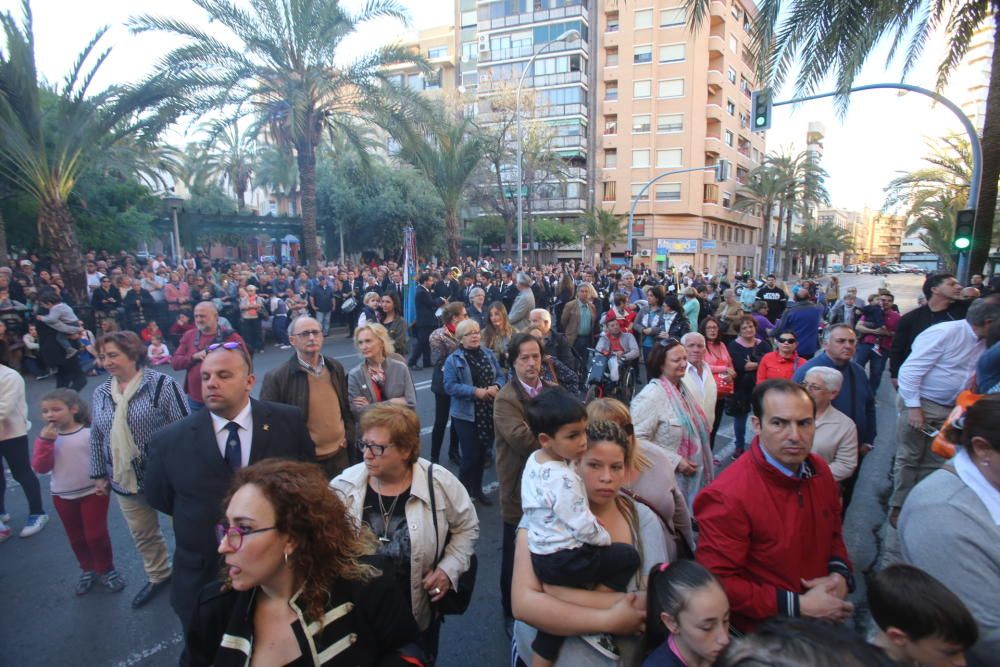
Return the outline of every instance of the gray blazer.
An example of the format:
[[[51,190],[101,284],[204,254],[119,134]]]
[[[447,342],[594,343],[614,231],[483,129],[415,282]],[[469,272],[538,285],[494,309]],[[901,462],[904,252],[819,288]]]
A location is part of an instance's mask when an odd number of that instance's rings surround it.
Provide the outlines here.
[[[386,359],[383,365],[385,372],[385,386],[382,393],[382,401],[402,397],[406,399],[406,405],[416,411],[416,396],[413,381],[406,363],[392,356]],[[357,408],[352,401],[357,397],[365,397],[371,404],[375,402],[372,384],[363,360],[359,365],[350,370],[348,374],[348,399],[351,404],[351,409],[357,419],[366,408]]]
[[[535,308],[534,295],[530,288],[519,292],[512,305],[508,318],[511,325],[517,332],[522,332],[526,330],[530,324],[529,319],[529,312]]]

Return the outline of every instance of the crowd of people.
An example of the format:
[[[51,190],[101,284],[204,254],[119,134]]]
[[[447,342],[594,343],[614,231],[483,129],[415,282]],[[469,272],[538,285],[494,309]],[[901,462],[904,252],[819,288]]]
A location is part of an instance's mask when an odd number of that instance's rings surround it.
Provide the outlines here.
[[[550,265],[524,270],[488,257],[453,267],[428,264],[408,287],[394,262],[325,266],[317,270],[186,257],[181,263],[90,253],[86,257],[88,302],[67,290],[55,268],[34,255],[0,268],[0,454],[27,497],[30,514],[19,535],[30,538],[48,523],[36,473],[52,472],[51,498],[81,571],[74,594],[86,595],[97,583],[116,593],[128,586],[115,568],[106,517],[114,494],[147,577],[131,601],[139,609],[167,588],[186,639],[182,664],[430,665],[439,653],[442,618],[466,611],[477,581],[479,514],[494,506],[483,472],[495,465],[502,527],[500,572],[478,577],[481,592],[496,578],[515,665],[732,665],[798,654],[804,664],[987,664],[999,653],[1000,489],[1000,293],[977,276],[968,287],[946,272],[927,276],[918,307],[903,313],[887,288],[862,297],[831,278],[783,284],[774,277]],[[887,521],[898,531],[903,560],[872,575],[866,591],[877,630],[868,643],[841,627],[854,613],[855,571],[845,545],[842,523],[865,457],[876,444],[878,410],[896,416],[896,451]],[[430,369],[434,411],[429,458],[422,458],[414,370]],[[57,381],[39,405],[45,426],[29,449],[24,373]],[[322,350],[337,326],[351,339],[362,361],[349,370]],[[264,376],[256,400],[254,361],[270,344],[292,355]],[[90,375],[102,375],[89,406],[78,394]],[[879,389],[886,366],[898,397],[894,406]],[[724,416],[732,418],[732,448],[717,443]],[[0,542],[12,533],[0,486]],[[173,518],[173,550],[159,528],[159,513]],[[636,391],[588,392],[593,383],[620,388],[632,376]],[[457,475],[440,463],[446,434]],[[181,381],[153,367],[169,363]]]

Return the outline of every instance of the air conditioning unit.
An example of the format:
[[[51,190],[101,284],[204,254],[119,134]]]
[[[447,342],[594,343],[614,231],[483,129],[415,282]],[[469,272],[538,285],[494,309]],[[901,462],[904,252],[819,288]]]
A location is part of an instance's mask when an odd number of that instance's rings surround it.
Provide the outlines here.
[[[489,36],[484,34],[478,36],[479,51],[484,52],[489,51]]]
[[[650,257],[651,255],[651,250],[647,249],[641,249],[639,255],[641,257]]]

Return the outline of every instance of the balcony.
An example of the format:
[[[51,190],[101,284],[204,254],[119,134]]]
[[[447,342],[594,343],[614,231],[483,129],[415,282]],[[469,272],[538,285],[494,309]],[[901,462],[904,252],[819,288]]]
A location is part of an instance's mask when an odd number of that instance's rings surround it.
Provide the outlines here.
[[[538,199],[532,198],[530,204],[530,208],[533,213],[548,212],[578,212],[582,213],[587,208],[585,198],[554,198]]]
[[[489,20],[479,20],[478,29],[480,33],[487,31],[496,30],[528,24],[570,18],[582,17],[585,22],[588,18],[588,11],[583,5],[563,7],[512,15]]]
[[[556,105],[547,106],[536,109],[535,113],[535,117],[546,118],[576,115],[588,116],[587,107],[579,103],[572,103],[574,104]]]
[[[707,75],[707,82],[709,90],[712,91],[713,89],[718,90],[724,85],[725,77],[722,71],[715,69],[709,69]]]
[[[582,135],[574,135],[572,136],[556,136],[552,138],[549,146],[551,150],[558,152],[586,152],[586,137]]]
[[[713,159],[719,157],[722,146],[722,142],[718,137],[707,136],[705,142],[705,151],[706,155],[711,156]]]
[[[607,12],[616,11],[619,7],[619,0],[605,0],[605,11]]]
[[[718,17],[724,20],[728,13],[726,3],[721,0],[711,0],[709,7],[709,12],[711,17]]]
[[[723,57],[725,52],[725,40],[721,37],[712,35],[708,38],[709,46],[709,58],[718,57]]]
[[[589,78],[585,72],[578,71],[535,76],[529,76],[524,79],[523,90],[546,87],[566,85],[576,83],[589,87]],[[481,78],[479,91],[488,93],[494,91],[511,90],[516,87],[517,81],[506,79],[488,80]]]
[[[710,120],[723,121],[723,111],[720,105],[714,104],[706,104],[706,117]]]

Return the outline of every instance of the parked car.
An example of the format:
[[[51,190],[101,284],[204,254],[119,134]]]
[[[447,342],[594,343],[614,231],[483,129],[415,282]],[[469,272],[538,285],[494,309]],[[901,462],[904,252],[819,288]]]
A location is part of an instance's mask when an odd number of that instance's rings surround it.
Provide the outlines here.
[[[858,269],[859,268],[855,265],[846,265],[843,270],[846,273],[857,273]]]

